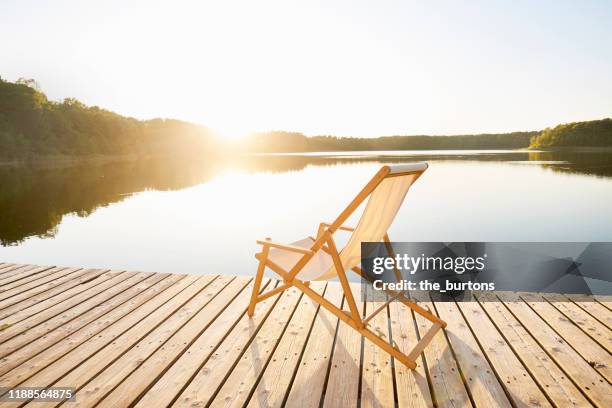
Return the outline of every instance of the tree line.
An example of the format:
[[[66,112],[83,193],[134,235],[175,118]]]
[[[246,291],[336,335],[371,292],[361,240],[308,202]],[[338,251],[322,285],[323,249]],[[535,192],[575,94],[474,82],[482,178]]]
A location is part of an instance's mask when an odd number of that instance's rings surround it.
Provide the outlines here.
[[[560,147],[593,147],[612,146],[612,119],[606,118],[607,119],[562,124],[555,127],[546,129],[534,136],[531,140],[530,147],[537,148]]]
[[[126,155],[151,156],[209,152],[216,147],[217,143],[211,131],[203,126],[177,120],[166,119],[140,120],[123,116],[96,106],[88,106],[72,98],[67,98],[60,102],[49,101],[33,79],[21,79],[13,83],[0,79],[0,159],[20,159],[45,155],[53,156]]]
[[[308,137],[300,133],[279,131],[254,133],[246,140],[246,148],[251,151],[260,152],[306,152],[327,151],[402,150],[450,150],[465,149],[469,150],[488,149],[508,149],[525,148],[529,146],[530,140],[539,132],[518,132],[498,134],[459,135],[453,136],[429,136],[425,135],[407,136],[386,136],[374,138],[366,138],[323,136]]]
[[[542,131],[446,136],[388,136],[372,138],[338,137],[329,135],[309,137],[297,132],[275,131],[254,133],[237,145],[227,145],[220,142],[211,130],[204,126],[172,119],[140,120],[123,116],[96,106],[88,106],[73,98],[67,98],[60,102],[49,101],[35,81],[30,79],[20,79],[15,82],[4,81],[0,77],[0,160],[27,159],[42,156],[104,156],[131,155],[153,157],[164,156],[169,157],[187,155],[226,152],[231,149],[241,152],[296,152],[374,150],[512,149],[532,147],[537,148],[575,146],[612,146],[612,119],[564,124]]]

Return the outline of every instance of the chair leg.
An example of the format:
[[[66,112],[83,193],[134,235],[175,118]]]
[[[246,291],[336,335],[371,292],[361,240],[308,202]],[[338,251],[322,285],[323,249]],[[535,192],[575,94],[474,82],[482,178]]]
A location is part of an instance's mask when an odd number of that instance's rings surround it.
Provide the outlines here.
[[[260,290],[266,263],[269,247],[265,247],[262,254],[256,275],[251,296],[250,302],[247,310],[247,314],[249,317],[253,317],[258,296]]]
[[[409,353],[405,354],[398,350],[390,344],[379,338],[372,332],[368,332],[367,328],[361,331],[362,335],[368,338],[409,368],[413,370],[416,366],[415,361],[435,336],[439,330],[446,328],[447,323],[429,311],[423,308],[413,301],[405,297],[403,293],[399,292],[387,291],[390,296],[394,296],[397,300],[401,302],[406,306],[433,323],[429,330],[423,335],[421,339]],[[364,278],[368,279],[360,267],[353,267],[352,271]]]
[[[300,282],[297,282],[295,286],[322,306],[337,316],[338,318],[346,323],[367,339],[395,358],[410,369],[414,369],[416,365],[415,361],[398,349],[364,326],[361,320],[357,321],[353,318],[351,313],[345,311],[338,308],[329,302],[324,298]]]
[[[416,358],[405,354],[391,344],[384,340],[367,328],[362,329],[358,330],[362,335],[393,357],[407,367],[412,370],[416,368]]]
[[[392,345],[381,338],[370,330],[366,328],[359,330],[362,335],[367,338],[407,367],[410,369],[416,369],[416,361],[420,355],[429,344],[434,337],[442,327],[439,323],[434,323],[421,339],[407,355]]]
[[[394,270],[396,278],[399,282],[402,278],[401,273],[398,268],[395,259],[396,258],[388,233],[386,233],[383,240],[387,251],[389,256],[393,259]]]
[[[398,292],[390,290],[386,290],[386,293],[390,296],[397,296],[397,300],[401,302],[408,307],[425,318],[433,323],[438,323],[442,328],[446,328],[447,324],[445,321],[436,316],[428,310],[420,306],[415,302],[409,299],[403,294],[400,295]],[[369,279],[359,267],[355,267],[351,270],[365,279]]]
[[[358,328],[363,328],[363,323],[361,319],[361,314],[356,305],[352,291],[351,291],[347,277],[334,241],[330,234],[328,237],[327,243],[331,254],[336,272],[344,292],[346,301],[353,319],[357,325]]]

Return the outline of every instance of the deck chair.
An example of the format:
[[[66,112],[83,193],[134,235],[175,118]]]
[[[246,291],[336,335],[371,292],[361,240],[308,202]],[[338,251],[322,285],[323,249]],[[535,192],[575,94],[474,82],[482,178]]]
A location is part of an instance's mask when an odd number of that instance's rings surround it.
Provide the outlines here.
[[[394,256],[387,231],[395,217],[410,187],[423,173],[428,167],[426,163],[383,166],[366,185],[339,216],[331,223],[321,222],[315,238],[310,237],[288,244],[275,242],[268,238],[256,241],[263,249],[255,255],[259,262],[249,306],[247,310],[248,316],[252,316],[257,303],[292,287],[297,288],[406,366],[412,369],[416,367],[415,361],[440,329],[446,327],[446,323],[426,309],[409,300],[404,293],[389,291],[389,300],[367,317],[363,318],[357,306],[347,278],[347,271],[355,272],[364,278],[369,279],[361,268],[361,242],[384,242],[390,256]],[[387,304],[393,300],[401,301],[412,310],[432,322],[432,325],[410,352],[405,354],[369,328],[368,323],[374,315],[386,309]],[[349,310],[344,310],[334,305],[309,287],[310,280],[327,280],[338,276]],[[278,274],[284,282],[272,290],[259,294],[263,275],[266,267]],[[351,228],[344,225],[345,221],[369,196],[369,199],[356,227]],[[350,231],[351,235],[346,245],[340,251],[336,246],[334,235],[339,230]],[[396,278],[400,279],[399,271],[396,270]]]

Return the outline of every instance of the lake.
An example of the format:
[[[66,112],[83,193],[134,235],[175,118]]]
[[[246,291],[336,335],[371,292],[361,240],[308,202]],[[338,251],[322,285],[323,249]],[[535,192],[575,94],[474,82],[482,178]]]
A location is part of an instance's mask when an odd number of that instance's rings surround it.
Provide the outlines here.
[[[70,166],[0,166],[0,261],[6,262],[203,274],[255,274],[256,262],[253,255],[258,249],[255,240],[266,237],[283,242],[291,242],[315,233],[320,221],[332,221],[383,163],[426,161],[431,166],[412,188],[389,233],[393,241],[612,241],[612,154],[608,152],[534,152],[516,151],[450,151],[338,152],[294,155],[285,154],[206,159],[198,161],[146,161]]]

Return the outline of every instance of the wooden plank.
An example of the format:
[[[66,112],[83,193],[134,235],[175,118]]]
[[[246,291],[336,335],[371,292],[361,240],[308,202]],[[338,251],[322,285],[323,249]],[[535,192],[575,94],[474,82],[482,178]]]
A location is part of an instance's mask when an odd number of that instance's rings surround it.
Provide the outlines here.
[[[357,406],[357,402],[359,397],[359,383],[361,375],[361,359],[363,339],[361,334],[344,322],[340,322],[338,328],[332,355],[332,359],[323,402],[323,407],[350,407]],[[361,288],[359,284],[354,283],[350,285],[352,293],[357,295],[355,298],[358,310],[363,311],[363,302],[360,301],[360,292]],[[346,308],[345,300],[342,305]]]
[[[6,302],[12,300],[12,298],[18,295],[43,286],[48,287],[53,287],[59,281],[63,281],[73,276],[77,272],[83,270],[79,268],[54,268],[34,276],[36,279],[27,278],[12,284],[21,283],[18,286],[10,288],[11,284],[4,287],[0,294],[0,302],[2,301]]]
[[[77,303],[72,307],[48,318],[42,314],[37,315],[16,324],[1,332],[0,337],[6,333],[8,339],[3,339],[2,348],[0,355],[3,357],[44,335],[52,339],[63,336],[63,330],[53,331],[76,318],[78,327],[78,320],[82,319],[87,323],[98,317],[114,305],[109,300],[146,278],[150,274],[127,272],[116,277],[104,283],[104,290],[87,299]]]
[[[74,333],[89,325],[94,324],[93,329],[99,331],[112,322],[112,318],[117,316],[116,308],[122,311],[125,307],[124,303],[133,309],[138,305],[138,300],[142,298],[142,294],[147,292],[149,288],[167,276],[162,274],[148,274],[140,273],[131,278],[137,284],[128,288],[129,280],[123,282],[125,289],[112,298],[78,317],[60,326],[56,329],[37,339],[4,358],[0,370],[0,375],[5,373],[39,353],[43,353],[42,360],[50,360],[53,356],[47,349],[59,341],[65,341],[70,342],[70,346],[74,348],[77,340],[82,342],[84,338],[75,338]],[[149,275],[146,279],[138,282],[138,278]],[[91,328],[90,332],[86,332],[89,336],[93,335]]]
[[[612,296],[608,296],[594,295],[594,299],[603,306],[609,310],[612,311]]]
[[[37,276],[47,271],[56,270],[67,269],[63,267],[48,266],[28,265],[22,265],[18,268],[14,269],[10,272],[1,276],[0,277],[0,292],[4,291],[19,285],[24,281],[27,282],[37,278]]]
[[[77,401],[70,404],[74,406],[92,406],[94,401],[103,397],[111,389],[105,388],[105,393],[100,389],[93,390],[97,387],[105,387],[110,384],[115,385],[125,377],[123,369],[130,369],[123,366],[118,361],[127,364],[140,364],[155,350],[160,346],[197,311],[208,303],[231,278],[223,280],[205,276],[198,279],[181,292],[181,304],[172,304],[167,308],[161,307],[164,311],[161,315],[157,314],[157,319],[145,319],[148,325],[138,324],[104,347],[96,350],[94,354],[74,368],[53,384],[57,387],[74,387],[77,391]],[[30,402],[34,407],[52,407],[57,406],[58,402],[41,403],[37,402]]]
[[[322,399],[327,374],[331,361],[332,349],[338,325],[338,318],[325,308],[320,307],[313,328],[301,359],[287,399],[287,404],[303,407],[318,407]],[[336,306],[341,307],[343,295],[340,285],[334,282],[329,282],[325,291],[325,297]]]
[[[165,345],[169,339],[195,316],[204,317],[216,316],[227,304],[248,282],[245,278],[235,278],[231,276],[220,276],[200,291],[183,306],[162,323],[134,345],[109,363],[107,358],[101,361],[106,365],[92,363],[91,360],[78,367],[75,371],[94,376],[88,381],[84,381],[71,373],[57,384],[77,384],[79,398],[72,405],[76,407],[90,407],[98,404],[103,397],[117,386],[130,374],[147,360],[150,356],[161,348],[165,351]],[[101,350],[98,354],[104,356],[107,352]],[[150,382],[155,378],[148,378]],[[135,397],[130,395],[129,400]]]
[[[241,277],[235,279],[183,326],[159,349],[155,352],[102,400],[96,405],[100,407],[108,407],[131,406],[151,386],[156,383],[159,378],[185,351],[192,344],[199,339],[207,340],[211,344],[218,344],[236,322],[245,312],[249,302],[249,295],[253,286],[253,280]]]
[[[25,331],[67,310],[103,290],[109,287],[107,282],[111,280],[115,281],[120,274],[112,271],[106,271],[101,277],[100,282],[95,281],[88,285],[89,290],[76,296],[65,297],[62,302],[51,305],[52,301],[44,301],[39,303],[33,307],[26,310],[20,311],[0,321],[0,326],[5,325],[4,329],[0,331],[0,343],[5,341],[24,331]],[[126,278],[132,275],[134,273],[126,275]]]
[[[398,408],[425,408],[433,406],[433,402],[430,391],[424,365],[423,356],[418,356],[415,361],[417,365],[414,370],[408,369],[405,365],[395,361],[394,366]],[[394,301],[389,304],[392,340],[402,352],[407,353],[417,344],[418,340],[414,318],[411,310],[399,301]]]
[[[241,311],[241,316],[237,324],[230,328],[232,332],[226,333],[229,322],[225,319],[226,313],[233,313],[231,309],[227,310],[200,336],[185,351],[152,386],[135,405],[141,407],[166,407],[171,405],[185,387],[190,386],[206,377],[209,372],[224,378],[233,360],[237,359],[242,348],[236,342],[240,336],[251,330],[257,329],[278,297],[278,295],[272,298],[259,303],[252,320],[246,317],[244,307]],[[222,364],[227,364],[226,368],[221,367],[210,370],[206,368],[201,368],[204,363],[208,364],[216,361]],[[224,351],[228,353],[225,359],[219,360],[217,355]],[[269,280],[264,278],[261,288],[264,289],[268,286]],[[208,385],[204,390],[212,392],[217,389]],[[247,291],[252,289],[253,281],[247,286]],[[240,296],[246,296],[246,301],[250,300],[247,292]],[[229,350],[224,350],[228,343],[232,343]],[[236,309],[237,303],[233,303],[232,308]],[[279,282],[274,281],[274,285]]]
[[[66,270],[69,268],[61,267],[38,266],[32,265],[32,268],[26,267],[26,269],[17,276],[15,274],[13,277],[7,276],[0,289],[0,296],[4,296],[4,292],[21,286],[28,283],[34,282],[50,274]],[[80,268],[71,268],[75,270]]]
[[[7,280],[13,277],[18,276],[27,276],[29,271],[30,271],[37,267],[36,265],[19,264],[15,264],[3,271],[2,275],[0,277],[0,285],[4,283]],[[11,272],[10,274],[4,272]]]
[[[554,405],[558,407],[574,406],[579,407],[587,407],[592,406],[589,402],[567,376],[548,356],[536,341],[528,332],[514,317],[499,299],[491,294],[478,294],[480,304],[503,337],[526,368],[540,385]]]
[[[605,379],[586,362],[571,346],[550,327],[521,299],[516,295],[507,293],[499,296],[504,303],[514,316],[522,325],[537,341],[546,352],[561,368],[571,378],[573,382],[594,405],[601,407],[612,407],[612,395],[608,384]]]
[[[1,275],[10,271],[16,269],[22,265],[20,265],[9,263],[3,263],[0,267],[0,275]]]
[[[4,324],[8,327],[0,332],[0,343],[5,341],[24,331],[29,329],[67,310],[103,290],[109,287],[108,281],[118,282],[134,274],[135,273],[128,273],[123,277],[119,277],[120,273],[109,271],[102,276],[108,279],[96,283],[90,286],[90,290],[83,293],[79,296],[74,296],[67,298],[62,302],[49,307],[46,302],[42,302],[35,307],[36,313],[32,314],[30,310],[18,312],[0,321],[0,325]]]
[[[181,358],[147,393],[135,407],[148,408],[159,408],[169,406],[175,400],[175,396],[185,388],[174,404],[178,406],[188,405],[197,406],[206,406],[224,382],[225,378],[240,359],[243,353],[260,329],[273,308],[286,308],[290,303],[295,304],[298,295],[294,292],[293,296],[285,294],[278,294],[257,304],[254,314],[250,319],[246,314],[224,339],[217,346],[201,337]]]
[[[51,269],[55,267],[49,266],[24,265],[19,268],[11,272],[8,276],[4,276],[0,277],[0,291],[9,285],[18,285],[20,281],[26,279],[31,278],[38,274]]]
[[[553,307],[550,303],[546,302],[537,294],[521,294],[521,298],[528,303],[531,308],[544,320],[569,344],[592,366],[605,378],[610,382],[612,381],[612,355],[605,350],[596,342],[588,336],[575,324]]]
[[[460,310],[474,333],[480,333],[478,340],[489,361],[507,392],[508,396],[512,401],[512,406],[533,407],[550,407],[551,405],[528,371],[517,357],[477,302],[473,301],[457,302]],[[499,406],[509,406],[508,399],[502,399],[500,395]],[[472,395],[477,406],[492,406],[478,403],[474,394]],[[467,378],[469,384],[472,378]],[[477,373],[470,372],[470,376]]]
[[[241,406],[248,398],[250,392],[264,368],[276,345],[282,336],[292,315],[297,308],[299,300],[302,296],[301,292],[294,288],[289,288],[284,292],[280,302],[273,310],[249,345],[244,351],[240,359],[226,379],[222,386],[213,398],[209,406],[213,407],[226,406]]]
[[[600,303],[594,300],[593,296],[570,294],[572,295],[564,295],[569,298],[573,302],[588,313],[594,318],[606,326],[607,328],[612,329],[612,313],[609,309],[605,307]]]
[[[394,385],[391,361],[391,356],[375,344],[370,341],[365,341],[363,351],[363,362],[361,392],[361,407],[389,407],[394,405]],[[387,307],[385,307],[368,322],[368,328],[381,337],[385,341],[389,342],[390,340],[388,313]],[[382,306],[386,302],[381,302],[367,301],[365,307],[365,316],[369,315]]]
[[[507,407],[511,405],[502,386],[496,376],[472,331],[455,302],[434,302],[438,316],[447,323],[446,333],[451,346],[475,405],[479,407]],[[499,336],[495,333],[496,329],[491,325],[484,324],[485,328],[490,331],[477,331],[485,337],[490,337],[499,342]],[[482,314],[479,314],[477,309],[467,308],[474,317],[483,318]],[[483,346],[491,345],[491,341],[480,339]],[[500,353],[495,348],[503,347],[503,343],[499,344],[493,349],[493,353]],[[466,308],[465,303],[459,303],[462,309]],[[523,368],[519,361],[518,365]],[[523,404],[520,400],[518,405]]]
[[[56,282],[51,282],[40,287],[31,289],[4,301],[0,302],[0,319],[4,319],[12,314],[30,307],[43,300],[47,299],[56,295],[64,293],[70,289],[77,287],[104,273],[104,270],[94,269],[81,269],[73,275],[68,276]]]
[[[35,303],[32,305],[12,313],[7,313],[5,317],[0,320],[0,324],[5,323],[15,324],[36,314],[47,311],[54,306],[60,307],[60,304],[68,302],[76,296],[87,291],[97,291],[96,287],[104,282],[117,276],[120,272],[114,271],[97,270],[97,272],[87,280],[80,283],[80,285],[64,291],[60,293]]]
[[[37,373],[28,374],[27,372],[20,378],[12,375],[15,370],[0,378],[0,385],[6,387],[13,387],[20,384],[24,386],[47,386],[53,383],[70,371],[81,364],[102,349],[115,341],[113,345],[117,350],[122,350],[141,336],[145,335],[147,328],[157,325],[177,309],[200,289],[193,283],[201,278],[194,276],[185,276],[145,304],[138,308],[68,352],[63,354],[59,359],[55,359],[52,364],[44,364],[44,361],[38,364],[40,360],[36,359],[30,364]]]
[[[564,296],[557,294],[541,294],[547,301],[567,318],[569,319],[587,335],[596,342],[609,353],[612,353],[612,330],[611,330],[584,310],[579,307]],[[608,314],[612,315],[612,312]]]
[[[111,325],[116,323],[130,312],[144,316],[165,300],[163,296],[153,300],[145,307],[139,306],[149,301],[184,277],[176,274],[164,279],[162,274],[156,274],[147,280],[162,279],[146,290],[129,301],[114,309],[100,319],[90,323],[61,341],[47,348],[48,345],[34,342],[3,359],[3,363],[0,369],[0,387],[11,387],[28,378],[58,359],[87,340],[93,337]],[[15,368],[16,364],[24,358],[30,359]]]
[[[8,285],[3,286],[0,290],[0,300],[5,300],[28,290],[38,287],[54,280],[62,278],[64,276],[72,274],[81,268],[52,268],[33,276],[29,276],[16,282],[9,283]]]
[[[281,339],[273,353],[247,404],[248,407],[266,406],[271,407],[282,407],[293,378],[296,372],[302,354],[319,309],[319,304],[304,295],[298,308],[292,317]],[[326,283],[321,281],[311,283],[310,288],[323,296],[325,292]]]
[[[428,371],[434,402],[439,407],[469,407],[473,406],[462,378],[454,356],[445,336],[445,331],[439,330],[424,351],[423,355]],[[430,321],[424,318],[417,313],[413,313],[416,319],[419,335],[422,336],[427,332],[432,325]],[[427,294],[419,293],[415,293],[414,298],[420,306],[433,311],[433,306]]]

